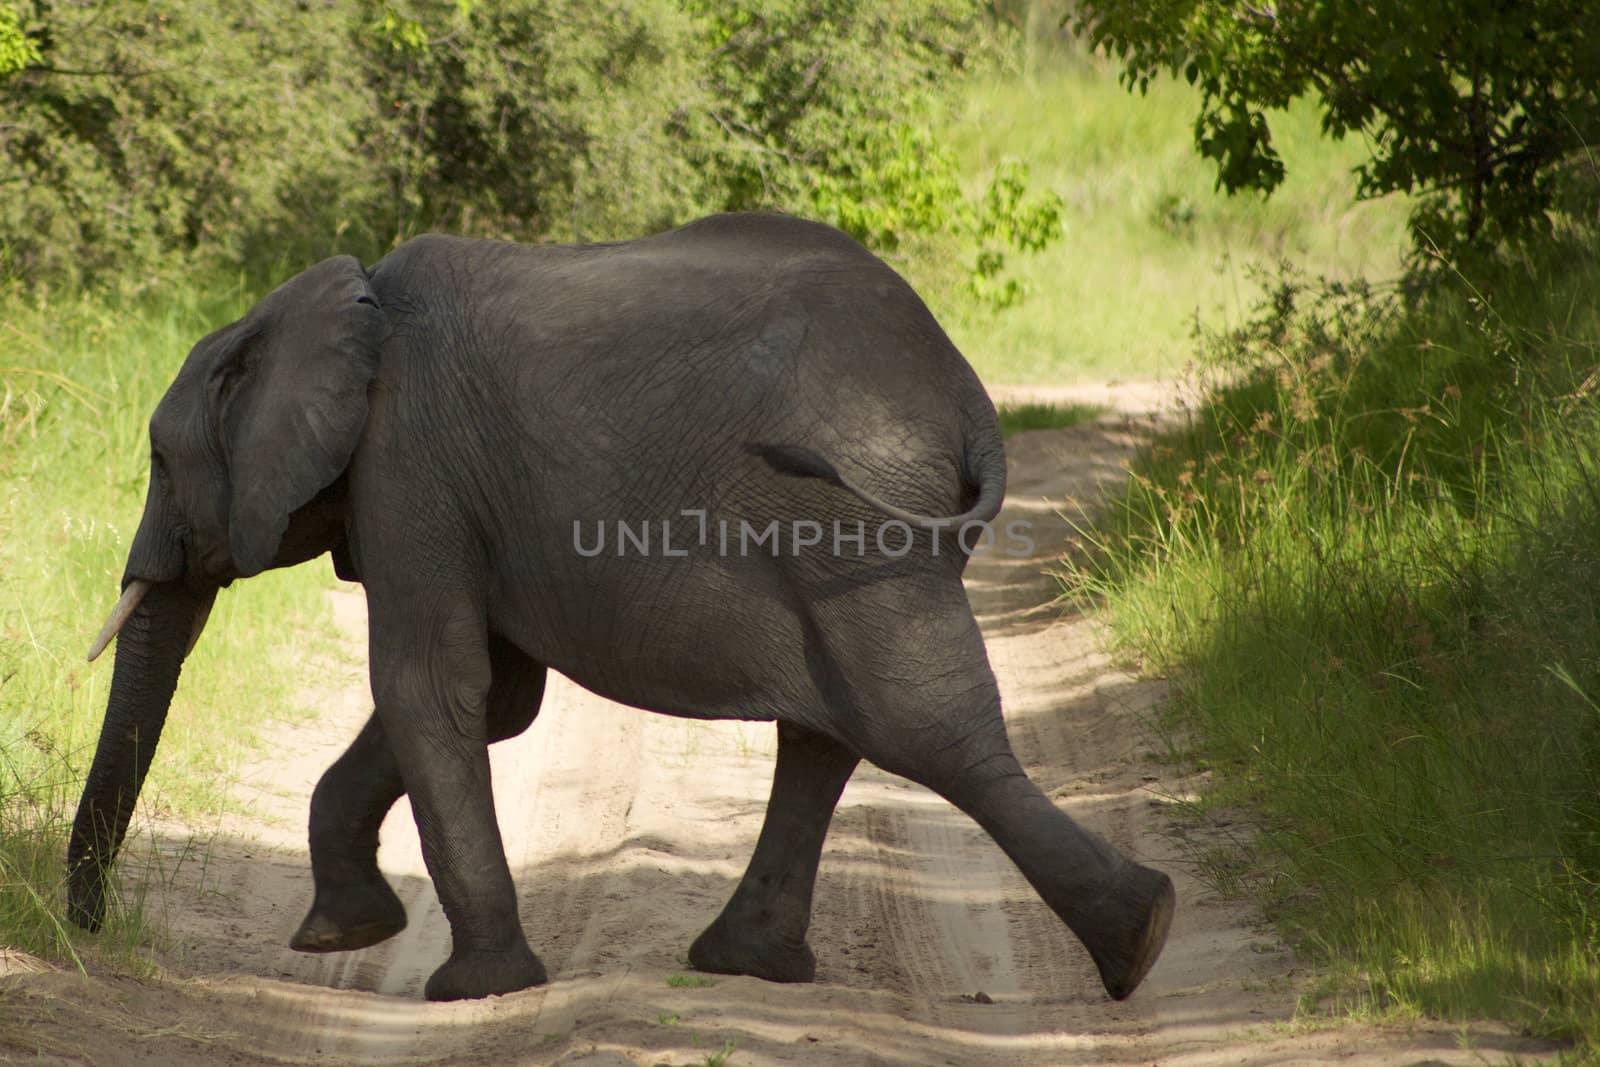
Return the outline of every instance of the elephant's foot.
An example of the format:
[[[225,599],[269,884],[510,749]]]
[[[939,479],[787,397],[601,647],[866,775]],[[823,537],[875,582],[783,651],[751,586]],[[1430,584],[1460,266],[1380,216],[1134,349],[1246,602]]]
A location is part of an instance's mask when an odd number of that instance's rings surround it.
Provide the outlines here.
[[[495,951],[478,950],[468,951],[457,950],[429,979],[425,987],[425,998],[430,1001],[445,1001],[471,999],[509,993],[547,983],[548,976],[542,963],[524,942],[513,947]]]
[[[815,955],[802,937],[784,937],[776,933],[771,925],[737,924],[729,920],[725,912],[691,944],[688,955],[690,963],[696,970],[713,973],[751,976],[775,982],[800,983],[814,981],[816,968]]]
[[[311,909],[290,941],[290,947],[298,951],[314,953],[357,950],[376,944],[400,932],[408,924],[403,905],[383,877],[374,873],[373,879],[360,884],[318,890]]]
[[[1131,871],[1114,897],[1106,901],[1107,915],[1096,925],[1101,936],[1085,942],[1098,969],[1107,994],[1118,1001],[1127,998],[1143,980],[1163,950],[1176,904],[1176,894],[1170,879],[1162,872],[1130,863]]]

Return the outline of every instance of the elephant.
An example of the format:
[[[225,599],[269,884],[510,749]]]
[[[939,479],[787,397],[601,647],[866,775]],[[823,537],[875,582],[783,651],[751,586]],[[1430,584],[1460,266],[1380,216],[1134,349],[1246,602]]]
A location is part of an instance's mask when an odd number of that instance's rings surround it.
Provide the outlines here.
[[[290,944],[310,953],[359,949],[398,933],[407,916],[376,862],[380,823],[399,797],[409,795],[428,871],[451,929],[451,951],[425,984],[430,1001],[500,995],[548,980],[523,928],[491,796],[487,746],[530,726],[551,669],[621,704],[683,717],[775,721],[779,739],[767,816],[745,875],[688,953],[694,968],[784,982],[813,981],[817,961],[806,940],[823,840],[842,790],[861,758],[935,790],[984,828],[1088,951],[1111,998],[1129,996],[1163,948],[1177,898],[1167,875],[1134,861],[1060,811],[1025,773],[1008,743],[997,687],[961,578],[979,532],[998,514],[1005,491],[1005,452],[996,412],[974,372],[907,281],[846,234],[820,223],[769,214],[726,214],[636,240],[563,246],[424,235],[403,242],[369,268],[347,254],[308,267],[193,347],[149,421],[150,480],[117,602],[92,654],[119,634],[105,719],[71,830],[66,864],[69,918],[92,931],[104,921],[108,881],[182,669],[222,586],[330,553],[337,575],[365,586],[374,713],[313,789],[308,820],[313,904]],[[609,521],[631,536],[595,551],[594,532]]]

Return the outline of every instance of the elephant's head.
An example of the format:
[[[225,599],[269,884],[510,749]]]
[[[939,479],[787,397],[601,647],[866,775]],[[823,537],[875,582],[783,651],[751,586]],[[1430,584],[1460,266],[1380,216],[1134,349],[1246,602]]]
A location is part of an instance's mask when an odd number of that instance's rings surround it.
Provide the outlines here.
[[[103,919],[105,874],[122,840],[163,725],[183,660],[197,639],[219,587],[274,566],[287,566],[339,547],[345,534],[340,485],[366,421],[368,388],[376,374],[386,319],[358,260],[344,255],[316,265],[274,290],[241,319],[197,343],[150,421],[151,471],[146,502],[122,578],[123,595],[90,652],[91,660],[120,632],[109,700],[99,742],[71,833],[67,858],[69,916],[79,925],[96,930]]]

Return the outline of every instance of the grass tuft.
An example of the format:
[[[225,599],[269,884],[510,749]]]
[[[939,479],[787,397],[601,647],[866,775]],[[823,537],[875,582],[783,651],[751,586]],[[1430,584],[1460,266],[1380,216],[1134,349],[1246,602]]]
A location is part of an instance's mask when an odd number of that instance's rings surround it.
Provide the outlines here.
[[[1107,409],[1099,405],[1083,403],[1067,403],[1063,404],[1037,402],[1016,404],[1003,403],[997,408],[1002,435],[1008,438],[1016,433],[1030,430],[1067,428],[1091,422],[1103,415]]]

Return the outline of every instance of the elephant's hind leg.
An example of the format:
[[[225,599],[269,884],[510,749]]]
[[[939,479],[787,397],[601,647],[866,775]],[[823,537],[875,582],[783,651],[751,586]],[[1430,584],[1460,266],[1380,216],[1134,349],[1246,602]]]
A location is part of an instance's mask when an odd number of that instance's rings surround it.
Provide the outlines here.
[[[1004,850],[1043,899],[1083,943],[1097,967],[1105,990],[1114,999],[1123,1000],[1141,983],[1162,950],[1177,901],[1173,885],[1167,875],[1129,859],[1104,840],[1087,831],[1065,814],[1031,781],[1009,752],[992,760],[982,775],[932,776],[925,782],[975,819]]]
[[[749,975],[779,982],[809,982],[815,975],[815,956],[806,942],[814,885],[823,843],[836,803],[859,758],[826,736],[795,725],[779,723],[776,768],[765,822],[749,867],[723,912],[695,941],[689,951],[689,960],[696,969],[717,973]]]
[[[838,682],[832,689],[842,706],[855,711],[840,721],[861,724],[845,738],[866,760],[932,788],[978,822],[1013,861],[1033,887],[1087,948],[1111,997],[1121,1000],[1135,990],[1161,952],[1175,906],[1174,886],[1165,874],[1135,862],[1059,810],[1028,777],[1011,750],[1001,712],[1000,696],[969,606],[953,591],[944,612],[925,612],[903,640],[873,644],[853,637],[847,624],[834,627],[827,660],[838,667]]]
[[[405,928],[407,920],[402,904],[380,872],[377,863],[379,831],[388,811],[404,792],[400,772],[377,715],[373,715],[345,753],[324,774],[313,794],[310,817],[310,848],[315,891],[313,905],[289,943],[293,949],[308,952],[349,951],[377,944]],[[547,670],[501,638],[490,636],[491,685],[487,700],[487,729],[491,743],[522,733],[538,714]]]

